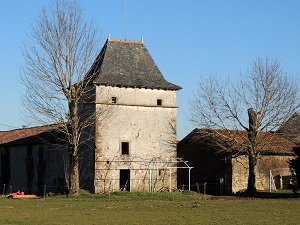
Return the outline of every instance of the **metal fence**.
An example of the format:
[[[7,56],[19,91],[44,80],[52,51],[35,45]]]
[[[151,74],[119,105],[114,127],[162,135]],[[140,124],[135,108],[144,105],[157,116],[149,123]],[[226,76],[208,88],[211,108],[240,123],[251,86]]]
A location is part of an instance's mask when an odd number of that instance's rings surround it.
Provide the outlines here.
[[[223,195],[224,193],[224,182],[223,178],[220,178],[219,182],[213,181],[208,182],[191,184],[190,186],[190,190],[198,193],[214,195]],[[53,195],[62,194],[68,194],[67,187],[59,186],[43,185],[39,187],[38,193],[33,193],[38,195],[39,196],[44,196],[44,197]],[[3,185],[0,189],[0,194],[4,195],[8,195],[14,192],[21,191],[27,194],[32,194],[32,190],[27,188],[22,188],[22,190],[18,190],[11,185],[9,185],[3,184]],[[177,185],[177,190],[188,191],[189,189],[189,184],[179,184],[181,185]],[[94,186],[90,187],[85,187],[83,188],[91,192],[94,190]],[[172,188],[172,191],[176,191],[176,188]],[[165,189],[169,191],[168,187]]]
[[[224,193],[224,179],[220,177],[219,181],[215,181],[217,180],[201,183],[196,183],[191,185],[191,191],[195,191],[195,192],[203,194],[218,195],[223,195]],[[184,190],[188,190],[188,185],[186,184],[180,184],[182,185],[178,185],[177,188],[184,191]]]

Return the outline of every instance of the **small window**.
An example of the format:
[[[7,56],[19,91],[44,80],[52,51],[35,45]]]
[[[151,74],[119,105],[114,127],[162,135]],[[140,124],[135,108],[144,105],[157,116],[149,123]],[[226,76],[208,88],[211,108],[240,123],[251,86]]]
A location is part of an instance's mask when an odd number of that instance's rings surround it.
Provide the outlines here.
[[[157,105],[160,106],[162,105],[162,99],[157,99]]]
[[[121,145],[121,149],[122,155],[129,155],[129,142],[122,142]]]
[[[112,103],[116,103],[117,101],[117,97],[112,97],[111,101],[112,99]]]

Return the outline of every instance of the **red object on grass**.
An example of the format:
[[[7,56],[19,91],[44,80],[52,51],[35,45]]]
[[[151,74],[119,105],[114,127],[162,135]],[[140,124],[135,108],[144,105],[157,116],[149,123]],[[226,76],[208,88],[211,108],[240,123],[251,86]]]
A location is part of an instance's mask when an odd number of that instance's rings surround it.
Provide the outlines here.
[[[12,193],[8,195],[8,197],[16,199],[19,198],[36,198],[37,196],[33,194],[29,194],[31,195],[27,194],[25,196],[24,192],[17,191],[17,192]]]

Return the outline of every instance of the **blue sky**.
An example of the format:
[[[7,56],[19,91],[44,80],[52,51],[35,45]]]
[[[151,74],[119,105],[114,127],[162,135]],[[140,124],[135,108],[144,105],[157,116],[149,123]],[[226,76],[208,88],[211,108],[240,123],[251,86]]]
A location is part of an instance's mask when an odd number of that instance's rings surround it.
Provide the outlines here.
[[[184,88],[177,93],[178,115],[178,139],[182,138],[195,127],[189,121],[190,102],[199,82],[210,74],[227,77],[234,79],[241,71],[245,71],[256,57],[270,56],[279,60],[286,71],[295,75],[299,75],[300,69],[300,0],[226,0],[169,0],[109,0],[79,0],[78,2],[83,8],[86,19],[93,18],[101,31],[103,44],[109,33],[112,38],[125,39],[140,40],[143,36],[146,47],[167,80]],[[20,66],[23,62],[21,47],[23,42],[28,40],[26,33],[30,32],[30,24],[34,24],[36,16],[43,6],[48,6],[51,1],[47,0],[0,0],[0,75],[1,79],[0,88],[0,130],[14,129],[27,123],[21,119],[20,97],[24,89],[19,79],[20,71]],[[125,24],[125,1],[126,3],[126,27]]]

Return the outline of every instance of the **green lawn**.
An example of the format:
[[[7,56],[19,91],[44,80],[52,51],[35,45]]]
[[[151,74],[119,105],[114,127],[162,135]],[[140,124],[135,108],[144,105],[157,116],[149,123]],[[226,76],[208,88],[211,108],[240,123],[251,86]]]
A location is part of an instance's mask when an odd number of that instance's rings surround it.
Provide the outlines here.
[[[119,193],[112,195],[90,195],[92,196],[66,198],[65,196],[34,199],[7,199],[3,197],[0,198],[0,224],[144,224],[237,224],[299,224],[300,218],[300,198],[279,198],[229,197],[215,197],[200,195],[193,193],[157,194],[143,193]]]

